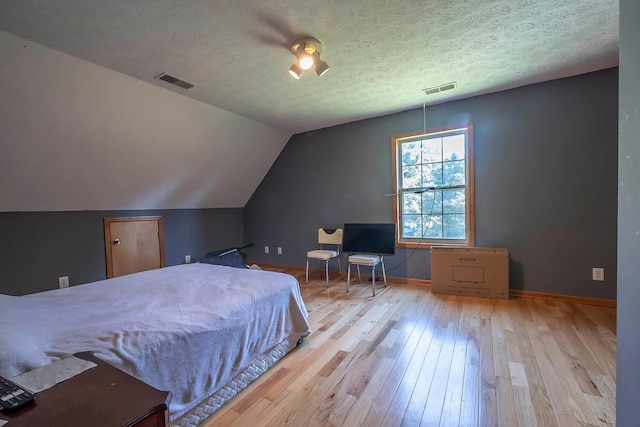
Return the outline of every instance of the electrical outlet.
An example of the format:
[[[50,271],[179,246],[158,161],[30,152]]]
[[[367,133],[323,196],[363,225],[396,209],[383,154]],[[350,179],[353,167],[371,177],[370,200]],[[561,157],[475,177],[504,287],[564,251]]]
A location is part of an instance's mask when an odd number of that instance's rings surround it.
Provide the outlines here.
[[[593,268],[592,271],[592,279],[595,281],[604,281],[604,268]]]
[[[265,254],[269,254],[269,246],[265,246],[264,248],[264,252]]]
[[[187,264],[191,263],[191,257],[190,255],[186,255],[185,258],[185,264]]]
[[[282,247],[277,247],[277,254],[280,255],[282,254]]]
[[[69,287],[69,280],[68,276],[62,276],[64,277],[59,277],[59,288],[65,288]]]

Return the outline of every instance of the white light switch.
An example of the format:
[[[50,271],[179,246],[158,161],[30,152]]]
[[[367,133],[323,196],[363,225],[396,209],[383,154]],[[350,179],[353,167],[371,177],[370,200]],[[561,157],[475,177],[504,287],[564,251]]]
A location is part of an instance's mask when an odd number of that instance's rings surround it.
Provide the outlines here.
[[[592,279],[595,281],[604,281],[604,268],[593,268],[592,271]]]

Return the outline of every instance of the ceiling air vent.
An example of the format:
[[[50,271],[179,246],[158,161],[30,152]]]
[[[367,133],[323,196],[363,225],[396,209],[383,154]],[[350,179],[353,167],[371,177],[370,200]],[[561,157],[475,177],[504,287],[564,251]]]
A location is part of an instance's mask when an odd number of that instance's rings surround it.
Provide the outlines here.
[[[450,83],[444,84],[439,86],[423,89],[426,95],[430,95],[442,92],[456,88],[456,82],[452,82]]]
[[[194,85],[190,83],[170,75],[165,73],[163,73],[158,76],[156,76],[156,79],[162,80],[168,83],[175,85],[184,89],[189,89],[193,87],[194,87]]]

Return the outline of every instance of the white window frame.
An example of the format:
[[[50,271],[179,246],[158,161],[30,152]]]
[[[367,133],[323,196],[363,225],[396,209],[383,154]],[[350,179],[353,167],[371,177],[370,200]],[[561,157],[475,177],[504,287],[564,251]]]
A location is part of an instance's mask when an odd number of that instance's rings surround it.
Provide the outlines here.
[[[475,246],[475,229],[473,155],[473,126],[471,122],[463,125],[432,129],[392,136],[392,157],[394,188],[394,214],[398,225],[397,240],[398,246],[410,247],[453,246]],[[402,144],[435,139],[459,134],[463,134],[465,138],[465,183],[456,185],[444,185],[424,187],[402,187],[404,169],[412,165],[402,165]],[[403,236],[404,224],[402,204],[404,196],[410,194],[418,194],[431,191],[435,192],[453,189],[463,189],[465,196],[465,239],[437,238],[424,236],[414,237]],[[424,218],[433,213],[433,206],[427,207],[421,205],[418,215]],[[424,167],[424,163],[420,163],[420,167]]]

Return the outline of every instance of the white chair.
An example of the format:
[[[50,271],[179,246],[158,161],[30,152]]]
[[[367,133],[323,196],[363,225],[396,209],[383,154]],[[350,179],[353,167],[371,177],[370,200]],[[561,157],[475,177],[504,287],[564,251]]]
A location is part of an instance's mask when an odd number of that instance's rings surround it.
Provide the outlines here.
[[[318,233],[318,241],[320,249],[307,252],[305,283],[308,283],[309,271],[309,259],[316,259],[319,263],[321,260],[325,262],[325,274],[327,286],[329,288],[329,273],[328,264],[331,259],[337,259],[341,279],[342,277],[342,273],[339,255],[341,250],[343,230],[340,228],[333,230],[319,228]],[[326,249],[327,244],[330,248]]]
[[[356,265],[359,282],[362,283],[360,268],[361,265],[371,267],[371,276],[373,295],[374,297],[376,295],[375,282],[375,271],[377,264],[381,265],[385,288],[387,285],[387,281],[384,263],[384,258],[382,255],[362,254],[355,254],[348,257],[348,270],[346,291],[349,292],[350,274],[351,264]]]

